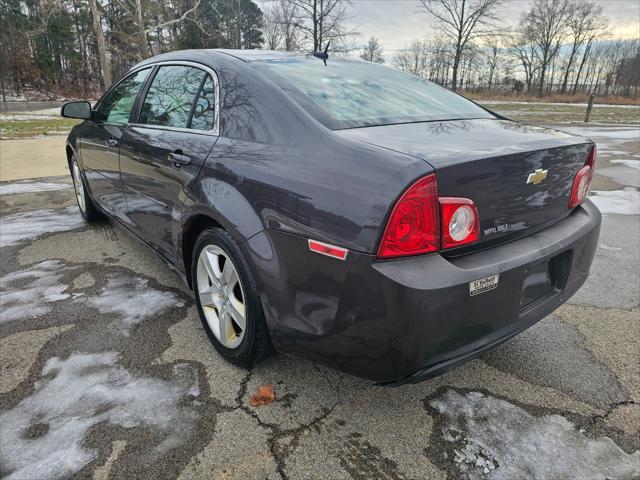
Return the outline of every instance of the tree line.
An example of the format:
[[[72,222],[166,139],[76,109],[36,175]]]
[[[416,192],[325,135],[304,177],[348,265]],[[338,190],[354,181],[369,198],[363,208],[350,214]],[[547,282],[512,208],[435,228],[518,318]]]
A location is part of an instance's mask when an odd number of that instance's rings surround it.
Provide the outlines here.
[[[2,45],[0,60],[0,79],[3,92],[8,88],[19,96],[22,88],[29,86],[37,90],[89,94],[109,85],[135,63],[150,56],[172,50],[192,48],[260,48],[263,43],[263,13],[252,0],[168,0],[160,2],[149,0],[0,0],[0,38]]]
[[[148,57],[173,50],[197,48],[221,48],[242,49],[265,48],[292,50],[318,48],[330,40],[338,47],[352,32],[348,30],[347,0],[280,0],[272,3],[266,12],[251,0],[0,0],[0,89],[4,101],[8,91],[19,97],[25,89],[63,94],[87,96],[107,87],[134,64]]]
[[[363,45],[353,27],[357,20],[352,18],[351,0],[272,0],[261,5],[249,0],[0,0],[0,90],[4,101],[9,94],[19,97],[24,92],[48,92],[58,95],[90,97],[108,86],[136,63],[153,55],[179,49],[200,48],[261,48],[292,51],[313,51],[322,49],[329,41],[333,52],[357,52],[362,59],[385,63],[384,51],[378,39],[372,37]],[[609,40],[608,22],[599,6],[592,0],[532,0],[515,28],[507,29],[500,17],[501,7],[510,0],[415,0],[424,15],[428,40],[416,40],[386,59],[391,65],[454,89],[513,92],[543,95],[551,93],[572,94],[587,92],[637,96],[640,82],[640,40]]]
[[[430,39],[413,41],[394,55],[394,64],[399,68],[451,88],[478,91],[513,92],[541,96],[553,94],[570,95],[581,93],[604,95],[638,96],[640,85],[640,39],[624,40],[611,40],[607,20],[598,4],[590,0],[533,0],[528,10],[522,13],[518,23],[513,29],[505,28],[499,20],[498,13],[507,0],[420,0],[421,7],[436,23],[437,35]]]

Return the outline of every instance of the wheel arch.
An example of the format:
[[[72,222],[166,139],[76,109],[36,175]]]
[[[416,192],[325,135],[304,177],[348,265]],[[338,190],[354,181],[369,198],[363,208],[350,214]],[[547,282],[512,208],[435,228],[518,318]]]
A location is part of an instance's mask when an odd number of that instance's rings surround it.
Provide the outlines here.
[[[70,143],[67,143],[65,148],[68,166],[70,170],[71,168],[71,160],[73,155],[75,155],[77,159],[77,155]]]
[[[191,266],[193,258],[193,252],[197,239],[202,232],[208,229],[218,228],[228,233],[235,241],[238,245],[245,261],[253,276],[256,285],[261,286],[261,277],[257,270],[257,266],[253,264],[253,260],[246,250],[246,242],[252,235],[246,236],[225,219],[221,219],[216,215],[208,211],[197,211],[192,214],[183,225],[181,230],[179,242],[178,253],[181,257],[177,260],[184,269],[185,279],[189,288],[193,290],[193,280],[191,277]]]
[[[198,178],[191,187],[185,207],[181,213],[181,219],[176,241],[177,252],[182,258],[176,259],[176,263],[183,267],[188,286],[192,289],[191,268],[193,249],[197,238],[206,228],[220,228],[229,234],[238,245],[251,272],[257,281],[256,269],[245,250],[245,244],[248,239],[265,229],[259,214],[255,211],[253,206],[235,185],[216,178],[216,171],[208,172],[206,163]]]
[[[193,257],[193,251],[197,239],[202,232],[211,228],[220,228],[226,231],[222,224],[210,215],[203,213],[196,213],[188,219],[183,226],[181,236],[181,247],[180,251],[186,280],[190,289],[193,289],[193,282],[191,276],[191,265]]]

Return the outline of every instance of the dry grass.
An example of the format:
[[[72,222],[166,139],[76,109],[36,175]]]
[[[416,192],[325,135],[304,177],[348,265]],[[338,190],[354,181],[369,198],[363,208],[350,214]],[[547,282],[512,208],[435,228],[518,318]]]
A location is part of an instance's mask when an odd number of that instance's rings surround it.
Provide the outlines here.
[[[489,103],[485,105],[491,110],[501,114],[508,118],[527,123],[533,123],[545,125],[551,124],[584,123],[586,108],[585,104],[549,103],[544,102],[530,103],[516,102]],[[640,124],[640,107],[636,106],[605,105],[596,103],[591,114],[590,121],[595,124],[631,124],[636,125]],[[480,105],[485,101],[479,100]]]
[[[494,100],[516,102],[556,103],[587,103],[589,99],[589,94],[584,94],[568,95],[554,94],[541,97],[522,94],[509,94],[490,92],[461,91],[460,93],[465,96],[474,100]],[[640,96],[633,97],[613,96],[596,96],[595,100],[595,104],[608,105],[625,105],[640,106]]]
[[[11,120],[2,120],[0,117],[0,140],[23,138],[27,138],[39,135],[62,134],[68,133],[73,126],[80,122],[79,120],[64,118],[45,119]]]

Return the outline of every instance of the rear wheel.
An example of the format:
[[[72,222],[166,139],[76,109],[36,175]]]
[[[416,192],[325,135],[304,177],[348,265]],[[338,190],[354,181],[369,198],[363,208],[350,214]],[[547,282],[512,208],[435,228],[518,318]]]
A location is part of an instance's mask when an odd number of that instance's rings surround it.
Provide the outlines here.
[[[71,170],[74,186],[74,191],[79,209],[84,219],[88,222],[93,222],[103,218],[101,213],[96,208],[85,187],[84,179],[74,154],[71,158]]]
[[[201,320],[208,337],[218,352],[230,362],[245,367],[249,367],[271,354],[271,344],[262,308],[252,275],[235,241],[223,229],[211,229],[203,232],[197,240],[194,251],[191,271],[196,302]]]

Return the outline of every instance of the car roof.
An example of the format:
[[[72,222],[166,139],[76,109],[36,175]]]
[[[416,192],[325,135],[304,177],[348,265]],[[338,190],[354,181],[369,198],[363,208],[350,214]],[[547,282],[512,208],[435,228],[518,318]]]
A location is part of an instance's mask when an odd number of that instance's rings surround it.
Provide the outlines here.
[[[262,60],[284,60],[292,58],[299,58],[307,56],[307,54],[300,52],[293,52],[269,50],[251,49],[213,49],[209,51],[230,55],[246,62]]]
[[[221,61],[228,67],[233,68],[232,65],[239,62],[244,63],[265,60],[275,60],[302,59],[307,58],[311,55],[299,52],[288,52],[268,50],[211,49],[188,49],[186,50],[178,50],[157,55],[146,59],[134,66],[132,70],[148,65],[168,61],[191,61],[203,64],[212,68],[219,67]],[[211,61],[216,60],[215,64]]]
[[[226,58],[248,62],[271,60],[279,60],[283,61],[297,59],[305,59],[312,58],[311,53],[301,52],[294,52],[254,49],[189,49],[185,50],[177,50],[151,57],[139,63],[137,66],[162,61],[178,60],[183,61],[202,61],[208,58]],[[360,63],[362,60],[355,58],[339,55],[337,59],[343,61],[356,62]]]

